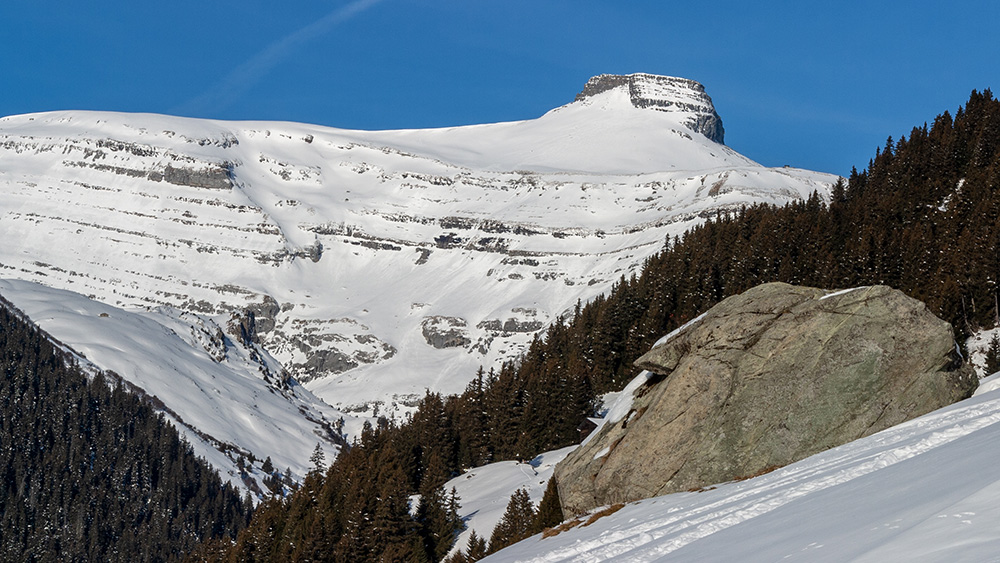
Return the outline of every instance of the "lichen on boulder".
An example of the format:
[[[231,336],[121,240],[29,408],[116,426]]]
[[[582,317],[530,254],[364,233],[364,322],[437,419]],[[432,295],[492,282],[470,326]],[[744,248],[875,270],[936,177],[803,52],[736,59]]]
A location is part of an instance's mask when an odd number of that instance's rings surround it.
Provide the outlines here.
[[[555,469],[564,512],[573,515],[598,506],[682,491],[755,475],[876,432],[970,396],[976,385],[976,377],[957,352],[951,325],[935,317],[922,303],[888,287],[875,286],[837,292],[770,282],[727,299],[636,361],[636,365],[651,372],[634,394],[631,412],[621,420],[607,425]]]

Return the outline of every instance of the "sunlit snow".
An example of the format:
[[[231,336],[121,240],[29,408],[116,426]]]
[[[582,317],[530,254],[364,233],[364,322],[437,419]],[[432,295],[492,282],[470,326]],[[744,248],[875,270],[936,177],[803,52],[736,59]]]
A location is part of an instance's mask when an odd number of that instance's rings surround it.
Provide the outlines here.
[[[475,531],[478,536],[488,541],[496,524],[501,520],[511,496],[517,489],[525,488],[536,507],[541,501],[556,464],[577,447],[571,446],[540,455],[529,462],[505,461],[475,468],[447,482],[444,486],[447,491],[456,490],[461,506],[459,513],[466,528],[458,535],[452,553],[466,549],[471,532]]]

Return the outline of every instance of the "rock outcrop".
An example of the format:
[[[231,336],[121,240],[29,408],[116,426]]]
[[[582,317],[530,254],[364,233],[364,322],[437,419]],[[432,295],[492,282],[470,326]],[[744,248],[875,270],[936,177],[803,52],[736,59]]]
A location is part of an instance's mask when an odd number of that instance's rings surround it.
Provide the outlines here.
[[[725,300],[698,319],[674,333],[635,363],[645,369],[631,404],[556,468],[556,476],[565,514],[576,514],[598,506],[692,489],[759,474],[900,423],[971,395],[977,378],[957,353],[951,326],[930,313],[922,303],[888,287],[877,286],[837,292],[771,282]]]
[[[577,96],[575,101],[580,101],[609,90],[617,88],[626,89],[633,106],[637,108],[647,108],[660,111],[689,113],[686,124],[690,129],[703,135],[716,143],[724,144],[724,128],[721,119],[703,85],[693,80],[683,78],[637,73],[628,75],[619,75],[605,74],[592,77]]]
[[[471,341],[468,336],[467,323],[464,319],[456,317],[440,316],[425,317],[422,323],[422,333],[427,343],[437,349],[468,346]]]

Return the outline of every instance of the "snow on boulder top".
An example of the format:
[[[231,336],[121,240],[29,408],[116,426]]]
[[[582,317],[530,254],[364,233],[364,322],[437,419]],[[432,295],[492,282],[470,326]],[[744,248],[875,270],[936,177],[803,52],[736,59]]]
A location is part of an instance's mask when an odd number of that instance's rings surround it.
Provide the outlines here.
[[[627,92],[633,107],[642,109],[649,108],[660,111],[685,113],[690,114],[684,124],[693,130],[720,144],[724,144],[724,130],[721,118],[716,112],[711,99],[706,93],[703,85],[693,80],[683,78],[637,73],[628,75],[601,74],[590,79],[576,98],[576,102],[582,102],[609,90],[620,89]]]

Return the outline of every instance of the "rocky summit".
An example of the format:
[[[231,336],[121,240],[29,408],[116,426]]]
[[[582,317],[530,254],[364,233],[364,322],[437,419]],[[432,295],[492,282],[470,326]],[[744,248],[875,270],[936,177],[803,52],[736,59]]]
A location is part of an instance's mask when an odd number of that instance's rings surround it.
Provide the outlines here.
[[[620,89],[627,92],[632,106],[636,108],[647,108],[660,111],[684,114],[684,125],[691,130],[702,134],[709,139],[720,144],[724,143],[724,130],[721,119],[703,85],[695,81],[683,78],[653,75],[641,73],[626,75],[603,74],[592,78],[587,82],[582,92],[577,95],[576,101],[582,101],[610,90]]]
[[[835,292],[771,282],[729,298],[664,339],[635,363],[646,371],[631,385],[631,407],[614,409],[599,431],[555,469],[564,513],[577,514],[598,506],[698,488],[756,475],[887,428],[969,396],[976,387],[976,377],[957,352],[950,324],[935,317],[922,303],[886,286],[875,286]]]

